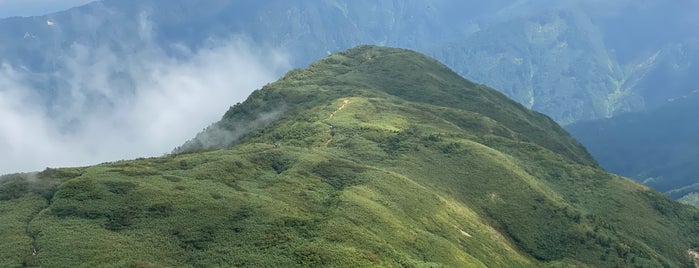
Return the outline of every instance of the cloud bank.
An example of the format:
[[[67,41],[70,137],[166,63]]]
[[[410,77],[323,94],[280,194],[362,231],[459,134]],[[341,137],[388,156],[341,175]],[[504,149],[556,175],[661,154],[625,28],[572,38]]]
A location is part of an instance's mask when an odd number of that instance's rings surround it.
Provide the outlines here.
[[[116,54],[105,48],[95,48],[75,43],[65,58],[64,67],[51,76],[61,78],[57,91],[50,99],[46,99],[46,89],[36,87],[33,80],[36,76],[20,66],[14,66],[4,63],[0,67],[0,174],[41,170],[46,167],[78,166],[139,157],[158,156],[169,152],[221,117],[228,107],[243,100],[254,90],[274,80],[291,66],[285,54],[275,50],[256,48],[239,37],[223,41],[210,41],[209,45],[196,51],[191,51],[183,46],[174,46],[179,55],[167,55],[157,48],[148,49],[126,57]]]

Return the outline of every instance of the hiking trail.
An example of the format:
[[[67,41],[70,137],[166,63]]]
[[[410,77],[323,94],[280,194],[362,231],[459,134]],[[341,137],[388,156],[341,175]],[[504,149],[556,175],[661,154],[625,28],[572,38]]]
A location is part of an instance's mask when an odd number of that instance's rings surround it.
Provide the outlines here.
[[[330,114],[330,119],[334,118],[334,115],[339,111],[346,107],[346,105],[350,103],[350,101],[349,99],[345,99],[344,101],[343,99],[342,105],[337,109]]]
[[[348,99],[344,99],[342,102],[341,106],[334,111],[330,113],[329,119],[333,119],[336,113],[338,112],[347,106],[350,102],[350,100]],[[332,143],[335,133],[335,126],[331,124],[330,127],[330,137],[327,141],[325,145],[326,147],[330,145]]]
[[[697,249],[692,249],[688,250],[688,253],[693,260],[695,265],[695,267],[699,268],[699,248],[695,248]]]

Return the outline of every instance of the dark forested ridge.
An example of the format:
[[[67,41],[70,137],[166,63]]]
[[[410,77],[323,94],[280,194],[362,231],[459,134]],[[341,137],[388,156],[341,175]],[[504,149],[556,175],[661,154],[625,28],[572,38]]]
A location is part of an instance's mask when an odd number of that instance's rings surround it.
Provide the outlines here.
[[[699,172],[696,168],[699,164],[699,126],[696,122],[699,114],[699,94],[693,93],[686,97],[675,99],[670,103],[652,111],[641,113],[631,113],[608,119],[577,123],[567,128],[584,144],[601,164],[605,168],[609,171],[633,178],[660,191],[666,192],[673,198],[678,199],[690,194],[699,192]],[[699,205],[695,200],[692,204]]]

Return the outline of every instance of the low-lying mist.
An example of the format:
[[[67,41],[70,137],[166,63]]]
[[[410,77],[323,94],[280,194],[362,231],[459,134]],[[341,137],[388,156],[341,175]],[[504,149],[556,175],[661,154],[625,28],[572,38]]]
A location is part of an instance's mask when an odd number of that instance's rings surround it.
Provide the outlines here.
[[[41,170],[47,167],[77,166],[124,159],[162,155],[195,136],[198,132],[220,118],[232,104],[242,101],[254,90],[274,80],[290,67],[289,60],[285,54],[277,50],[258,48],[240,37],[224,40],[211,40],[205,47],[192,51],[183,46],[174,45],[167,49],[178,52],[168,54],[154,45],[125,57],[105,47],[92,47],[75,43],[63,58],[62,67],[50,74],[34,74],[23,67],[4,63],[0,67],[0,174]],[[41,88],[35,80],[42,76],[56,77],[59,82],[51,83],[55,88]]]

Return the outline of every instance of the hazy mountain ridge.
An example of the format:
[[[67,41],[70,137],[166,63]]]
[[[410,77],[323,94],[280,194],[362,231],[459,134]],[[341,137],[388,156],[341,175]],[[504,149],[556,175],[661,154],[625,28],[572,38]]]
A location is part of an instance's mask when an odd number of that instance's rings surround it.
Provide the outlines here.
[[[479,81],[497,88],[524,105],[551,116],[561,123],[567,124],[583,119],[607,118],[621,113],[651,109],[666,102],[672,96],[680,97],[692,91],[693,79],[684,75],[699,58],[693,55],[694,39],[684,39],[680,42],[656,47],[651,51],[638,50],[638,54],[630,60],[618,56],[616,51],[609,47],[604,25],[600,25],[593,15],[580,8],[542,10],[534,16],[527,16],[491,26],[463,39],[441,47],[433,48],[430,52],[466,77]],[[667,90],[658,90],[660,85]]]
[[[605,173],[597,167],[584,148],[547,117],[527,109],[494,90],[465,80],[434,60],[408,50],[364,46],[330,56],[308,68],[289,72],[285,77],[254,92],[246,101],[231,108],[219,124],[261,118],[259,111],[285,111],[267,123],[245,134],[228,149],[117,162],[81,168],[48,169],[40,173],[5,176],[0,184],[0,206],[8,215],[1,218],[2,260],[4,266],[62,266],[111,264],[125,266],[439,266],[473,267],[610,266],[692,266],[687,250],[699,246],[699,212],[627,179]]]
[[[322,57],[325,53],[346,49],[358,44],[375,44],[411,48],[434,56],[470,79],[493,86],[524,105],[544,113],[565,124],[584,119],[604,118],[620,113],[656,107],[668,99],[684,95],[692,83],[691,70],[667,68],[675,65],[684,66],[699,59],[690,55],[680,57],[660,52],[666,47],[684,45],[686,50],[697,50],[696,42],[689,41],[693,31],[674,33],[669,27],[685,24],[689,13],[698,7],[690,3],[663,8],[675,12],[649,12],[661,8],[653,1],[641,4],[624,1],[615,4],[591,3],[575,1],[500,1],[481,3],[418,0],[403,2],[381,1],[276,1],[261,3],[221,0],[195,4],[185,0],[178,0],[163,6],[154,1],[104,1],[63,12],[40,17],[6,19],[0,22],[4,40],[16,40],[0,46],[0,54],[4,60],[39,73],[61,70],[61,59],[75,43],[91,47],[105,47],[119,55],[154,47],[176,56],[206,45],[208,38],[226,39],[232,36],[243,36],[259,46],[276,47],[294,54],[294,66],[303,66]],[[644,42],[641,26],[666,32],[668,43]],[[644,79],[645,68],[638,66],[657,54],[659,64],[649,79]],[[60,89],[60,77],[52,77],[43,90]],[[618,29],[619,21],[631,20],[638,24],[625,32]],[[661,81],[670,81],[671,90],[658,91],[656,86]],[[645,45],[619,48],[629,40],[637,40]],[[615,35],[631,35],[627,40]]]

